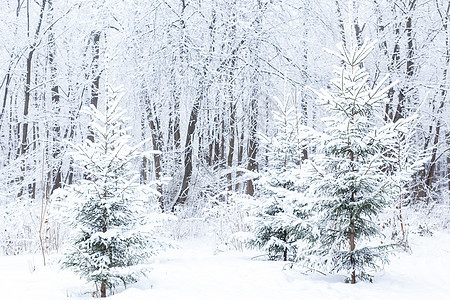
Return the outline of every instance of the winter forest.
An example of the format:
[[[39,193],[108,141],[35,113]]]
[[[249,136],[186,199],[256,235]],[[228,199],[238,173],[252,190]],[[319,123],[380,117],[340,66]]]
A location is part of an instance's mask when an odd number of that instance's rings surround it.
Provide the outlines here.
[[[0,299],[49,299],[107,297],[122,299],[373,299],[384,297],[402,299],[446,298],[450,292],[450,206],[450,1],[444,0],[20,0],[1,0],[0,28]]]

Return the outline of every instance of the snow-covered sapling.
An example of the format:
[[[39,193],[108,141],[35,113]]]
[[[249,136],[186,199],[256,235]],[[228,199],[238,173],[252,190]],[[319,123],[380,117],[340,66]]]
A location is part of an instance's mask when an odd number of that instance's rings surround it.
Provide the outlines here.
[[[348,280],[354,284],[358,278],[362,280],[371,280],[371,276],[367,274],[367,269],[377,269],[388,260],[388,246],[374,243],[374,238],[381,235],[379,227],[376,222],[376,217],[392,200],[396,194],[392,187],[392,182],[385,170],[387,145],[395,135],[395,126],[388,124],[383,126],[383,108],[387,100],[387,91],[392,85],[383,87],[388,75],[372,88],[369,82],[369,75],[361,68],[361,64],[375,46],[375,42],[369,43],[365,42],[361,47],[355,47],[349,52],[342,45],[338,45],[339,53],[333,53],[345,64],[335,69],[338,77],[332,80],[332,88],[316,92],[318,104],[325,108],[330,116],[323,119],[325,127],[315,138],[317,154],[313,155],[306,168],[307,174],[306,179],[309,185],[308,193],[317,200],[312,213],[312,220],[317,230],[309,249],[305,251],[307,262],[324,267],[331,272],[345,271],[350,275]]]
[[[307,231],[304,225],[305,213],[305,205],[302,200],[299,183],[300,175],[300,158],[301,150],[298,133],[298,124],[293,105],[286,96],[282,101],[275,97],[277,108],[273,111],[276,133],[273,137],[261,136],[267,150],[268,166],[257,182],[257,198],[253,221],[253,229],[255,236],[252,243],[265,251],[270,259],[294,260],[296,256],[296,242],[305,236]]]
[[[119,107],[119,97],[106,99],[105,113],[92,106],[83,109],[93,120],[90,124],[93,139],[88,139],[85,144],[72,145],[76,151],[70,154],[84,175],[84,179],[59,191],[55,197],[66,198],[67,214],[73,231],[70,240],[71,246],[62,261],[63,267],[69,268],[100,288],[101,297],[106,297],[107,288],[111,289],[118,285],[134,282],[145,269],[142,264],[161,244],[150,232],[145,221],[146,212],[156,191],[148,186],[139,185],[138,175],[131,167],[131,163],[143,155],[138,149],[142,145],[130,146],[124,115],[125,111]],[[153,205],[157,207],[156,200]]]

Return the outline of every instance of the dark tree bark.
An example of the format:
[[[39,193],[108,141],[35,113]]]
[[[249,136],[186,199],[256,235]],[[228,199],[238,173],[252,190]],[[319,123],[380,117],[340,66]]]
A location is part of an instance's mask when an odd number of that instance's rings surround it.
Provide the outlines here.
[[[242,127],[240,137],[238,141],[238,152],[237,165],[240,166],[241,166],[243,158],[244,148],[244,130]],[[236,191],[239,191],[240,184],[238,183],[236,183],[236,188],[235,186]],[[237,176],[241,176],[242,174],[242,172],[237,172]],[[238,135],[237,133],[236,135]]]
[[[257,138],[257,124],[258,108],[258,104],[259,88],[255,87],[253,93],[250,104],[249,130],[248,147],[248,162],[247,169],[253,172],[257,171],[258,167],[257,163],[256,158],[258,151],[259,146]],[[247,180],[247,194],[253,196],[255,191],[253,180]]]
[[[215,170],[219,167],[220,163],[220,146],[221,132],[219,129],[219,118],[217,113],[216,112],[214,119],[214,134],[213,132],[214,142],[213,140],[214,147],[212,163],[213,167]]]
[[[235,136],[236,128],[235,130],[236,116],[236,103],[230,102],[230,133],[229,146],[229,150],[228,154],[227,161],[228,168],[231,168],[233,164],[233,160],[235,140]],[[233,190],[232,177],[232,173],[230,169],[227,174],[228,186],[228,190],[231,191]]]
[[[229,169],[231,169],[233,165],[233,160],[235,144],[236,126],[236,101],[233,92],[233,88],[235,84],[235,76],[234,72],[236,67],[237,53],[239,46],[232,50],[229,69],[228,78],[228,93],[230,104],[229,103],[230,111],[230,122],[229,145],[229,150],[227,158],[227,165]],[[236,41],[236,22],[237,22],[234,10],[231,17],[232,23],[230,37],[231,41]],[[229,192],[233,190],[232,177],[233,173],[229,170],[227,174],[228,188]],[[232,4],[235,5],[235,3]]]
[[[198,119],[198,115],[200,104],[203,98],[206,91],[201,88],[198,92],[199,93],[196,98],[190,115],[186,137],[185,149],[184,160],[184,173],[181,187],[180,191],[173,208],[177,205],[181,205],[185,203],[188,197],[190,185],[189,184],[192,174],[193,168],[192,159],[193,153],[193,149],[192,144],[197,123]]]
[[[349,239],[350,251],[354,251],[355,247],[355,235],[356,237],[355,230],[354,216],[351,212],[350,219],[350,226]],[[350,262],[353,268],[353,270],[351,274],[351,283],[354,284],[356,283],[355,261],[355,259],[351,253],[350,260]],[[352,190],[350,202],[355,202],[355,192],[353,191]],[[355,160],[353,151],[350,151],[350,161],[354,162]],[[352,172],[355,172],[354,168],[352,166]]]
[[[157,117],[153,110],[155,110],[154,105],[151,100],[146,95],[146,101],[147,117],[151,133],[153,150],[161,152],[161,144],[162,140],[161,133],[159,126],[159,122]],[[161,154],[153,154],[153,161],[155,169],[155,176],[156,180],[160,180],[162,171],[161,166]],[[163,192],[161,184],[157,184],[157,190],[161,195],[159,198],[160,207],[164,210],[164,203],[162,194]]]
[[[443,29],[446,34],[445,46],[446,48],[445,63],[443,68],[442,77],[440,88],[440,96],[441,100],[438,108],[436,112],[437,118],[436,116],[437,121],[434,130],[434,136],[432,146],[432,153],[429,168],[425,180],[425,184],[428,190],[432,190],[433,186],[433,180],[435,176],[437,163],[437,156],[438,146],[440,139],[442,123],[442,115],[444,111],[444,107],[447,101],[448,88],[445,83],[447,82],[448,73],[448,69],[450,65],[450,38],[448,34],[449,28],[448,26],[449,18],[448,14],[450,10],[450,1],[449,3],[446,12],[442,14],[438,6],[439,12],[441,16]],[[427,203],[429,203],[429,197],[427,197]]]
[[[61,139],[61,129],[58,119],[53,125],[53,142],[57,144],[52,150],[52,157],[56,164],[53,170],[49,170],[48,176],[48,180],[54,179],[50,187],[47,192],[47,196],[57,189],[61,187],[62,181],[62,170],[61,147],[60,143]],[[55,60],[56,52],[55,36],[52,27],[49,28],[48,43],[48,61],[50,68],[51,95],[52,103],[54,108],[53,110],[56,115],[60,115],[60,97],[59,86],[56,79],[57,75],[57,69]],[[53,0],[47,0],[49,10],[50,22],[53,22]]]
[[[208,69],[212,56],[214,44],[214,36],[216,17],[213,10],[211,23],[209,28],[210,30],[211,42],[208,55],[204,61],[202,68],[197,70],[198,79],[197,94],[195,98],[189,119],[185,142],[184,157],[184,172],[180,190],[179,191],[172,209],[173,211],[176,205],[183,205],[188,198],[191,186],[191,182],[190,182],[193,171],[193,144],[196,127],[199,115],[200,106],[207,94],[211,83],[208,79]],[[182,0],[183,5],[185,5],[184,0]]]
[[[40,9],[39,18],[37,26],[34,35],[34,42],[30,45],[29,50],[26,61],[26,79],[25,86],[24,103],[23,116],[24,120],[22,126],[22,134],[20,140],[20,147],[18,151],[18,156],[22,156],[26,153],[28,149],[29,121],[28,119],[29,115],[29,110],[31,98],[31,84],[33,60],[34,54],[40,42],[39,37],[41,32],[41,28],[44,16],[45,7],[46,7],[47,0],[43,0]],[[27,1],[27,24],[28,28],[27,32],[29,38],[30,36],[30,16],[29,7],[30,3]],[[26,172],[25,160],[22,160],[21,171],[23,175]],[[32,196],[34,199],[34,194],[35,188],[33,188],[33,183],[29,188],[32,192]],[[23,195],[23,191],[19,191],[19,196]],[[20,180],[21,181],[24,179],[22,174]]]
[[[258,171],[258,166],[256,158],[259,149],[259,145],[257,136],[258,118],[258,109],[259,105],[258,101],[261,93],[259,84],[255,84],[252,88],[252,93],[250,98],[249,117],[248,155],[248,162],[247,169],[252,172]],[[259,0],[257,2],[259,13],[253,23],[254,31],[260,35],[262,31],[261,27],[263,12],[267,4],[262,2],[263,1]],[[254,53],[255,57],[253,57],[254,68],[253,72],[254,82],[258,82],[261,76],[259,68],[259,61],[256,55],[260,49],[259,41],[258,40],[252,50]],[[247,188],[246,193],[251,196],[254,195],[255,189],[254,184],[252,179],[247,181]]]
[[[446,172],[447,172],[446,176],[447,184],[447,188],[450,192],[450,156],[448,153],[446,159],[447,168]],[[448,131],[445,138],[447,142],[447,148],[449,148],[450,146],[450,134]]]
[[[101,75],[99,63],[100,55],[100,45],[101,31],[92,31],[91,34],[90,41],[93,53],[91,71],[90,69],[91,74],[90,78],[92,78],[91,87],[91,95],[90,104],[97,108],[98,106],[99,95],[100,83],[100,79]],[[94,142],[94,136],[91,128],[89,128],[88,139],[92,142]]]
[[[1,132],[2,124],[2,120],[5,114],[6,107],[7,105],[7,101],[9,93],[9,88],[12,77],[13,73],[12,75],[11,69],[13,65],[13,58],[11,55],[11,60],[6,74],[4,79],[3,83],[5,86],[5,88],[3,98],[3,102],[0,114],[0,130]]]
[[[407,81],[410,82],[413,77],[414,73],[414,58],[413,29],[412,25],[413,23],[412,14],[415,8],[416,4],[416,0],[409,0],[407,10],[408,15],[406,17],[405,29],[407,40],[407,46],[406,69],[406,73]],[[394,117],[393,122],[395,123],[400,119],[405,117],[407,113],[404,111],[405,109],[407,99],[407,95],[411,88],[409,86],[405,86],[400,89],[398,96],[398,102],[396,111]]]
[[[341,40],[345,48],[347,46],[345,34],[344,21],[340,5],[339,0],[336,0],[335,3],[336,7],[336,11],[338,19],[338,23],[339,31],[341,38]]]

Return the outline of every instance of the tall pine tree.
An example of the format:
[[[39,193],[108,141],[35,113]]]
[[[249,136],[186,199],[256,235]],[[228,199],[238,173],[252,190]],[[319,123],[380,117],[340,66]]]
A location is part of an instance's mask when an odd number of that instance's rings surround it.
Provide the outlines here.
[[[146,221],[146,211],[149,205],[157,206],[157,202],[151,200],[157,192],[153,189],[139,184],[139,176],[130,166],[144,155],[137,150],[142,145],[130,146],[125,123],[124,110],[119,107],[119,97],[106,99],[105,114],[91,105],[84,110],[93,120],[90,124],[93,135],[93,140],[88,139],[85,144],[74,145],[75,152],[70,154],[84,175],[84,179],[59,191],[55,197],[66,199],[70,224],[73,229],[71,240],[72,245],[62,261],[63,266],[71,269],[100,288],[101,297],[106,297],[107,288],[112,289],[118,285],[134,282],[144,270],[141,263],[163,245],[151,232]]]
[[[382,89],[387,76],[372,88],[369,82],[369,76],[360,65],[374,48],[375,42],[369,44],[365,43],[360,47],[355,47],[349,52],[342,45],[338,45],[339,53],[331,52],[345,64],[335,70],[338,76],[332,82],[332,89],[317,91],[318,103],[328,112],[329,117],[323,119],[325,127],[323,131],[319,132],[315,140],[318,154],[312,156],[306,169],[310,195],[316,197],[317,201],[314,207],[312,220],[317,230],[310,248],[306,251],[307,261],[316,266],[326,267],[331,272],[347,271],[350,283],[355,283],[358,278],[362,280],[371,280],[371,276],[367,273],[367,269],[377,269],[381,263],[387,262],[387,246],[374,243],[374,239],[381,234],[375,218],[390,202],[395,196],[396,192],[392,189],[392,180],[385,171],[388,162],[386,154],[387,145],[395,135],[395,127],[391,124],[383,125],[383,108],[387,100],[387,92],[391,85]]]

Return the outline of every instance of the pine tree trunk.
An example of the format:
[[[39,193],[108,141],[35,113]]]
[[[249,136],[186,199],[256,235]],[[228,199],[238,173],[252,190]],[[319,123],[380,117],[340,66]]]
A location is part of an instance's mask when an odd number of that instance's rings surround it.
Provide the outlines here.
[[[101,283],[100,294],[101,292],[101,298],[105,298],[107,296],[106,293],[106,285],[105,280],[102,280]]]
[[[354,222],[353,218],[354,218],[353,214],[351,214],[350,219],[351,219],[350,224],[351,231],[350,232],[349,241],[350,247],[350,251],[354,251],[355,249],[355,233]],[[355,260],[352,253],[350,257],[350,262],[352,266],[353,270],[351,274],[351,283],[354,284],[356,283],[355,265]],[[354,195],[352,192],[352,197],[354,200]],[[352,203],[354,201],[353,199]]]
[[[354,215],[352,212],[350,215],[350,230],[349,239],[350,251],[353,252],[355,249],[355,232]],[[354,284],[356,283],[355,264],[355,260],[353,254],[353,253],[351,253],[350,258],[350,262],[352,266],[353,270],[351,274],[351,283]],[[350,200],[351,202],[355,202],[355,192],[353,191],[351,195],[351,199]],[[353,151],[350,151],[350,159],[353,163],[354,161],[354,155]],[[354,168],[352,166],[352,172],[355,172]]]
[[[107,232],[107,230],[108,214],[106,209],[106,207],[103,212],[103,218],[102,223],[103,221],[102,228],[102,232],[105,233]],[[101,296],[102,298],[106,297],[106,280],[104,279],[102,279],[101,284]],[[104,257],[107,253],[107,248],[105,244],[103,244],[102,247],[103,252],[102,254]],[[107,198],[107,193],[105,190],[103,197],[104,200],[108,199]],[[107,148],[107,147],[106,147],[105,152],[106,154]],[[110,267],[111,266],[108,266],[108,270]]]

